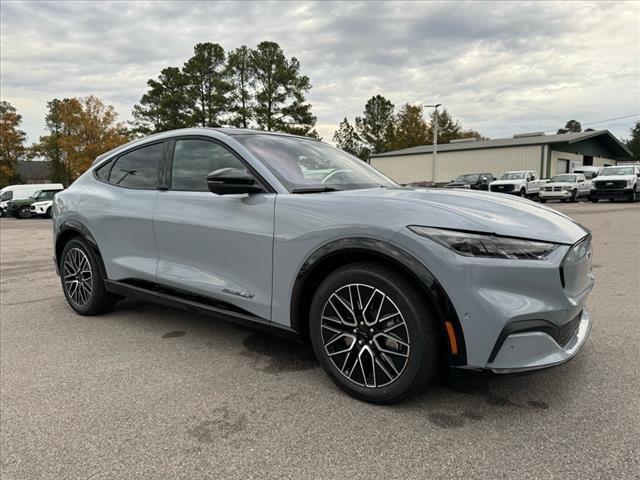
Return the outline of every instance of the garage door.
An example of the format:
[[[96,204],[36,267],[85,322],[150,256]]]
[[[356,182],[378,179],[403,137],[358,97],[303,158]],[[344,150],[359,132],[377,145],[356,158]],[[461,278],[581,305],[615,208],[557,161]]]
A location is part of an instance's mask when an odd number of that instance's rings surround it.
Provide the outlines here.
[[[557,174],[569,173],[569,169],[570,161],[565,159],[558,159],[557,162]]]

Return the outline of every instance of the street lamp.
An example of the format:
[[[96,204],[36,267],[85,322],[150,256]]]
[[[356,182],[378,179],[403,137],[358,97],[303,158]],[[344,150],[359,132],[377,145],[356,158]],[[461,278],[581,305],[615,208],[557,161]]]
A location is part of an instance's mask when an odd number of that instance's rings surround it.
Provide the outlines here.
[[[437,149],[437,144],[438,122],[438,108],[442,104],[434,104],[432,105],[425,105],[424,108],[435,108],[434,122],[433,127],[433,148],[432,171],[432,177],[431,181],[435,184],[436,169]]]

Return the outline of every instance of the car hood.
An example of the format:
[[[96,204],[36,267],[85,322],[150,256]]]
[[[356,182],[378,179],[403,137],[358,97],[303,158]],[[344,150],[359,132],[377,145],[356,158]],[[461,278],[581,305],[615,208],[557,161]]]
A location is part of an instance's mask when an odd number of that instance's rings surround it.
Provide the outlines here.
[[[585,236],[588,232],[566,215],[528,200],[506,195],[473,190],[438,189],[406,188],[380,188],[334,192],[326,194],[362,199],[367,206],[377,212],[393,213],[394,223],[409,225],[419,225],[481,232],[568,244],[572,244]]]
[[[451,182],[447,184],[444,186],[449,187],[453,187],[453,186],[457,187],[461,187],[475,185],[475,183],[465,182]]]
[[[636,177],[635,176],[630,174],[628,175],[619,175],[603,176],[599,176],[593,179],[593,181],[611,181],[626,180],[624,181],[632,180]]]
[[[33,204],[35,201],[35,200],[28,198],[26,199],[22,199],[14,200],[13,202],[14,206],[18,206],[29,205]]]
[[[548,187],[557,187],[572,186],[572,187],[577,185],[577,183],[573,182],[548,182],[543,186]]]
[[[504,179],[506,180],[494,180],[494,181],[490,183],[496,185],[503,184],[511,184],[526,181],[523,179],[514,179],[508,180]]]

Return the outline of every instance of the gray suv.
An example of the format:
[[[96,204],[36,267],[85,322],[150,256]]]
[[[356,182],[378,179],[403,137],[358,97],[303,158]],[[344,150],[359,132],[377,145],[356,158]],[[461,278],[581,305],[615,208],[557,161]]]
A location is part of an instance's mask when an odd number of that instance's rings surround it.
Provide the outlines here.
[[[105,153],[69,188],[55,196],[54,231],[56,264],[68,304],[80,315],[104,314],[121,297],[135,297],[247,324],[288,337],[310,341],[321,365],[340,388],[357,398],[376,403],[395,403],[427,386],[441,365],[503,373],[538,369],[569,361],[584,344],[592,324],[584,303],[593,286],[590,233],[564,215],[524,199],[470,190],[403,188],[358,159],[321,142],[285,134],[239,129],[186,129],[149,136]]]

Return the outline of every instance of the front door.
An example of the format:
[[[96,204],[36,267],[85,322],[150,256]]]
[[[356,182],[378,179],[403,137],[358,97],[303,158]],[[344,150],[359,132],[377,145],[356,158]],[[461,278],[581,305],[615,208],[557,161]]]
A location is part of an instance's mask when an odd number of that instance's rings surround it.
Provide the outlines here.
[[[173,153],[169,167],[168,190],[159,192],[154,218],[154,224],[159,252],[157,281],[161,284],[195,293],[230,304],[266,320],[270,320],[273,235],[275,194],[216,195],[208,191],[206,177],[210,172],[227,167],[248,170],[243,160],[222,144],[211,139],[199,138],[185,138],[172,141]]]

